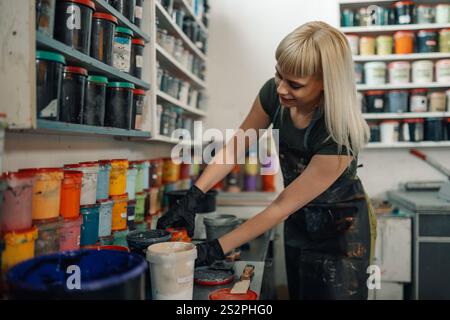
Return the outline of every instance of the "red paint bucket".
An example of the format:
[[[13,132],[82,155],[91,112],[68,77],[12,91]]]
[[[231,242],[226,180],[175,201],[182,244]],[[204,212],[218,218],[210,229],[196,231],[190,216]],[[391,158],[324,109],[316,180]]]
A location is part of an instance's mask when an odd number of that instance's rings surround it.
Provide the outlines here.
[[[83,221],[82,216],[74,219],[65,219],[62,224],[60,232],[60,252],[66,251],[70,251],[77,250],[80,248],[80,237],[81,225]]]

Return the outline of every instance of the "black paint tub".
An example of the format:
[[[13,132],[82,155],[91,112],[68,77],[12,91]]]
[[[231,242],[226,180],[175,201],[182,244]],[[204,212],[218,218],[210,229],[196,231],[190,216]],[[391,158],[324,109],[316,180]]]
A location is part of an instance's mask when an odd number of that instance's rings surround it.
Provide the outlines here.
[[[77,299],[140,300],[144,299],[144,281],[148,265],[144,258],[138,255],[116,250],[78,250],[43,256],[28,260],[15,266],[7,273],[6,278],[11,290],[11,299]],[[80,287],[76,288],[78,274],[80,278]]]
[[[90,47],[92,20],[92,17],[95,11],[95,6],[93,1],[87,0],[58,0],[56,4],[54,38],[67,45],[85,54],[89,55]]]
[[[145,42],[142,40],[136,38],[132,40],[131,53],[130,70],[130,74],[140,79],[142,78],[143,65],[144,61],[143,57],[144,55]]]
[[[36,51],[36,58],[37,104],[37,117],[41,119],[58,120],[59,100],[62,83],[62,78],[64,66],[66,62],[64,56],[59,54],[45,51]]]
[[[140,28],[141,26],[142,21],[143,17],[143,6],[144,0],[136,0],[134,15],[134,24],[138,27]]]
[[[197,212],[203,213],[216,211],[216,197],[218,192],[215,190],[211,190],[206,193],[206,197],[205,198],[199,205],[197,209]],[[180,200],[185,196],[188,190],[178,190],[176,191],[170,191],[166,193],[169,204],[169,209],[172,207]]]
[[[83,119],[83,115],[86,85],[88,74],[87,70],[80,67],[68,66],[64,68],[60,101],[59,121],[73,123],[81,124]]]
[[[163,242],[171,241],[172,235],[168,231],[164,230],[150,230],[146,231],[136,231],[130,232],[127,236],[127,240],[128,246],[131,252],[139,254],[145,257],[147,248],[151,245]]]
[[[104,126],[105,109],[106,99],[106,88],[109,80],[105,77],[99,76],[89,76],[87,80],[85,104],[83,114],[83,124],[95,126]]]
[[[139,89],[135,89],[133,92],[134,97],[133,100],[133,104],[131,122],[131,129],[136,130],[142,130],[142,116],[145,102],[145,98],[146,92],[143,90]]]
[[[109,14],[103,13],[95,13],[93,16],[92,28],[91,49],[91,56],[96,59],[102,62],[111,66],[113,65],[113,47],[115,32],[118,21],[115,17]]]
[[[131,115],[133,103],[133,91],[135,88],[134,84],[126,82],[112,82],[108,84],[107,93],[105,116],[105,126],[127,129],[131,129]]]
[[[425,119],[424,128],[424,141],[439,141],[444,140],[444,122],[442,118],[427,118]]]
[[[130,22],[134,23],[135,19],[135,12],[136,0],[109,0],[110,5],[112,6],[119,12],[127,18]]]

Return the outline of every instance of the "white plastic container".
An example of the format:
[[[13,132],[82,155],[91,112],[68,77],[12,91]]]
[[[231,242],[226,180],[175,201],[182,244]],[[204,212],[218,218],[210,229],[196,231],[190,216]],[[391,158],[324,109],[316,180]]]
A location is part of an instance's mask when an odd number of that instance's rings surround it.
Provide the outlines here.
[[[381,122],[380,127],[380,131],[381,141],[382,143],[391,144],[395,143],[399,141],[399,126],[400,122],[395,120],[386,120]]]
[[[349,45],[353,56],[354,55],[358,55],[359,53],[359,36],[355,35],[346,35],[347,41],[348,39]]]
[[[435,66],[436,72],[436,81],[441,83],[445,83],[449,84],[450,82],[450,59],[442,59],[444,60],[439,60],[437,61]]]
[[[365,84],[370,85],[376,85],[385,84],[386,80],[386,63],[382,62],[369,62],[364,65],[365,77]]]
[[[389,63],[388,67],[389,71],[389,83],[394,84],[400,84],[409,83],[410,81],[410,75],[411,65],[409,62],[405,61],[396,61],[398,62],[393,62]]]
[[[126,191],[127,194],[128,192],[128,200],[135,200],[136,188],[136,179],[138,171],[138,169],[136,168],[129,168],[127,172]]]
[[[420,60],[412,63],[412,82],[415,83],[428,83],[433,82],[433,62],[428,60]]]
[[[153,300],[193,300],[193,295],[194,263],[197,256],[197,251],[195,245],[191,243],[181,242],[165,242],[149,246],[147,250],[147,259],[149,263],[152,288],[152,296]]]
[[[450,21],[450,4],[438,4],[436,7],[436,23],[449,23]]]
[[[75,165],[70,165],[64,166],[64,170],[75,170],[83,172],[82,184],[81,193],[80,205],[91,205],[96,204],[96,200],[97,186],[98,178],[99,166],[97,162],[86,162]]]

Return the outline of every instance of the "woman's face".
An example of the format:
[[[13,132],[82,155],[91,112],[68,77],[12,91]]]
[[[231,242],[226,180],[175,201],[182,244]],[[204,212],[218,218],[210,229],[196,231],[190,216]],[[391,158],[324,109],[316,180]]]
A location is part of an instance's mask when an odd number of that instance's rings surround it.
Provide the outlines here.
[[[276,71],[275,80],[277,87],[277,92],[280,98],[280,103],[284,106],[289,108],[292,107],[312,106],[320,101],[323,91],[323,81],[317,77],[311,76],[300,78],[287,74],[282,73],[278,65],[275,66]]]

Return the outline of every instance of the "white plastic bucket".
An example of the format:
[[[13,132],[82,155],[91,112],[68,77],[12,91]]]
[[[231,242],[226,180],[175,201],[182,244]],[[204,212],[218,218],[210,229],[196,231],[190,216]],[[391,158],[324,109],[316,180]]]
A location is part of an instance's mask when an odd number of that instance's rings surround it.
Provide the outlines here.
[[[381,142],[383,143],[390,144],[395,143],[399,141],[399,121],[393,120],[385,120],[387,121],[383,121],[380,125],[381,137]]]
[[[442,60],[438,60],[436,63],[436,81],[442,83],[450,83],[450,59],[444,59]]]
[[[150,269],[152,292],[152,296],[153,300],[193,300],[194,263],[197,256],[197,251],[195,245],[191,243],[181,242],[165,242],[149,246],[147,250],[147,259],[149,263]]]
[[[368,85],[376,85],[385,84],[386,76],[386,63],[382,62],[369,62],[364,65],[365,77],[365,83]]]
[[[400,84],[409,83],[410,81],[410,73],[411,65],[409,62],[405,61],[398,61],[396,62],[391,62],[388,67],[389,67],[389,83],[394,84]]]
[[[433,82],[433,62],[428,60],[419,60],[421,61],[416,61],[412,63],[412,79],[413,83],[428,83]]]

